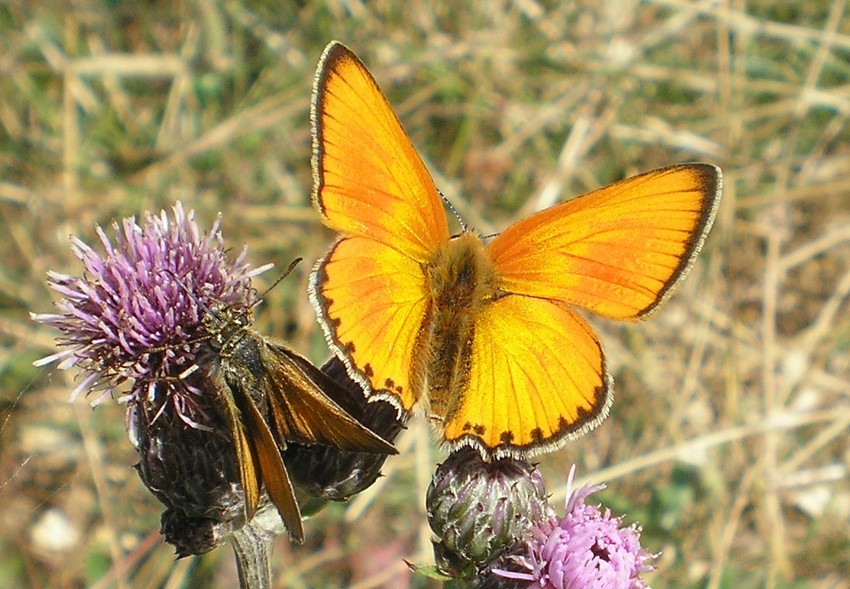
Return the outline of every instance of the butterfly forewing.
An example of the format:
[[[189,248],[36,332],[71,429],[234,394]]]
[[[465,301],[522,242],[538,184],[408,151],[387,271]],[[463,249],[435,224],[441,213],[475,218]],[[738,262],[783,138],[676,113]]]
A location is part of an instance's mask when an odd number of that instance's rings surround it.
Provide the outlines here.
[[[217,388],[223,405],[223,409],[228,422],[236,456],[236,462],[244,495],[246,521],[251,521],[258,507],[260,495],[261,476],[257,468],[257,455],[254,446],[249,440],[242,420],[240,411],[236,404],[233,394],[226,383],[222,382]]]
[[[626,319],[644,316],[655,308],[689,268],[710,226],[719,197],[720,173],[717,167],[705,164],[687,164],[652,171],[617,183],[545,210],[518,222],[496,237],[488,247],[499,277],[499,287],[505,291],[570,303],[611,318]]]
[[[406,135],[394,113],[369,72],[358,58],[341,44],[331,42],[322,56],[314,84],[312,119],[314,139],[314,202],[329,226],[348,235],[366,235],[420,261],[427,260],[434,248],[448,237],[448,225],[441,201],[430,175]]]
[[[286,447],[275,439],[265,419],[247,391],[231,389],[243,423],[252,452],[254,463],[247,471],[255,473],[255,480],[260,477],[270,498],[278,509],[293,542],[302,543],[304,538],[303,528],[300,511],[289,476],[280,451]],[[252,509],[248,509],[248,518],[251,518],[256,510],[256,501]],[[256,486],[249,483],[253,492]],[[256,473],[261,475],[257,478]]]
[[[268,383],[268,399],[271,414],[280,436],[287,440],[307,445],[319,444],[331,446],[340,450],[389,454],[397,453],[393,446],[362,425],[325,393],[329,388],[338,386],[329,378],[294,352],[270,344],[270,351],[277,356],[280,362],[280,369],[271,374]]]

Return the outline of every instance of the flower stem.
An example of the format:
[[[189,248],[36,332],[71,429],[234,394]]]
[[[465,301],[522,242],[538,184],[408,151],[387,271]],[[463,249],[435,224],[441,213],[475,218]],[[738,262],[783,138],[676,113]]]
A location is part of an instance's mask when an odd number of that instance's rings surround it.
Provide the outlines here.
[[[274,538],[255,530],[250,524],[232,533],[231,542],[236,558],[239,580],[240,589],[271,589],[271,565],[270,556]]]
[[[251,522],[233,532],[230,539],[236,558],[240,589],[272,589],[271,566],[271,554],[275,538],[284,532],[283,524],[275,509],[268,509],[269,505],[259,511]]]

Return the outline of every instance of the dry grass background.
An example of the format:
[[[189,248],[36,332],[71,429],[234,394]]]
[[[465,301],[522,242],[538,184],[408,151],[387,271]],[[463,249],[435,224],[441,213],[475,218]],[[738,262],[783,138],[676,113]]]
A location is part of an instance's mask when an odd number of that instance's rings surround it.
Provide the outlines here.
[[[93,240],[95,226],[183,201],[207,227],[221,210],[225,237],[235,250],[247,243],[254,265],[305,257],[297,278],[272,291],[259,313],[258,326],[321,362],[328,356],[306,296],[306,271],[332,240],[310,206],[308,105],[314,67],[327,40],[340,39],[359,53],[380,82],[441,187],[473,227],[492,233],[535,209],[634,173],[677,162],[699,160],[721,165],[726,187],[717,223],[690,277],[664,308],[644,324],[623,326],[596,320],[611,360],[617,394],[613,414],[597,431],[540,461],[555,503],[562,502],[567,468],[574,461],[585,478],[610,483],[600,500],[643,526],[646,547],[659,553],[653,587],[850,588],[850,504],[848,428],[850,424],[850,262],[850,9],[845,2],[779,0],[511,1],[301,2],[10,2],[0,3],[0,445],[0,587],[232,587],[236,576],[228,549],[176,562],[158,535],[159,506],[138,481],[120,406],[113,403],[93,411],[83,402],[67,405],[74,375],[30,365],[53,350],[54,333],[30,321],[27,312],[51,310],[45,271],[79,272],[67,236]],[[278,542],[275,565],[278,587],[423,587],[401,560],[431,561],[423,495],[439,453],[421,420],[399,442],[403,455],[389,461],[381,483],[346,506],[332,506],[306,524],[306,546]]]

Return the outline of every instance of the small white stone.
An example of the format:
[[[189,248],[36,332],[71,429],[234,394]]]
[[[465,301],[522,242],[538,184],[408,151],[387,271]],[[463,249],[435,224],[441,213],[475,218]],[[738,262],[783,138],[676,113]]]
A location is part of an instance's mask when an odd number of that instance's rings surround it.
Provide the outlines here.
[[[65,552],[78,544],[80,540],[80,533],[74,524],[69,521],[65,514],[56,509],[50,509],[43,514],[39,520],[35,522],[30,532],[31,540],[36,547],[45,552],[58,553]]]

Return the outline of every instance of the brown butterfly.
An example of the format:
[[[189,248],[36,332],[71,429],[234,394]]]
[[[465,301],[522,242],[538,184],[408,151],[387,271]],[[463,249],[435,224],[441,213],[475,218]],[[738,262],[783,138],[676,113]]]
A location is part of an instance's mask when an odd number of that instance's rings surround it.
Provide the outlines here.
[[[341,450],[372,453],[397,454],[395,448],[355,419],[326,393],[340,385],[301,356],[279,343],[266,338],[249,328],[252,318],[250,312],[237,312],[225,308],[212,310],[204,319],[209,338],[199,364],[205,367],[210,387],[217,392],[233,438],[240,480],[244,490],[246,522],[250,520],[257,510],[262,485],[278,510],[293,541],[303,543],[303,530],[300,509],[281,453],[290,441],[308,445],[327,445]]]

